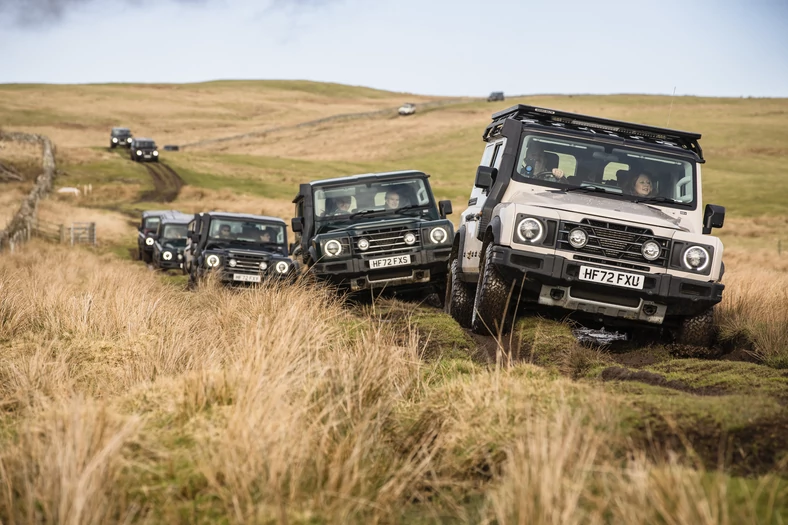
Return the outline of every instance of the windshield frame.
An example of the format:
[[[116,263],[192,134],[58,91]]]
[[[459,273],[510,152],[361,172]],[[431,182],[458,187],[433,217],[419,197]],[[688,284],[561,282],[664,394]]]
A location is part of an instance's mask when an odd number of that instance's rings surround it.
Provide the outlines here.
[[[315,224],[321,227],[328,224],[343,223],[351,221],[397,216],[405,216],[418,217],[412,212],[423,209],[427,211],[427,218],[424,213],[419,214],[418,218],[433,220],[440,218],[440,212],[433,191],[429,182],[429,178],[426,174],[414,173],[407,176],[402,176],[382,178],[375,178],[340,181],[312,186],[312,214]],[[389,185],[406,184],[416,180],[422,181],[428,197],[428,202],[422,205],[412,205],[399,207],[391,210],[384,208],[372,210],[366,214],[362,213],[363,209],[354,209],[345,214],[328,216],[318,216],[317,198],[316,194],[318,190],[328,190],[340,188],[348,188],[362,186],[371,187],[375,185]],[[401,208],[405,213],[400,212]]]
[[[523,176],[518,170],[518,166],[527,137],[532,136],[548,139],[572,141],[591,146],[603,146],[606,153],[616,149],[652,157],[661,157],[678,162],[686,162],[691,170],[692,179],[691,183],[692,193],[692,200],[685,202],[665,202],[647,197],[639,197],[625,193],[621,187],[623,193],[613,192],[594,191],[593,195],[629,202],[635,202],[653,206],[667,207],[682,210],[697,210],[699,205],[697,156],[692,153],[673,152],[657,147],[651,147],[647,144],[634,143],[621,137],[603,136],[590,138],[587,134],[564,129],[559,132],[538,130],[524,126],[520,134],[515,160],[511,169],[511,180],[519,183],[545,187],[549,189],[566,190],[584,187],[580,185],[535,179]],[[590,184],[585,187],[604,187],[598,184]]]
[[[206,241],[208,244],[213,243],[224,243],[230,245],[234,244],[237,246],[247,248],[253,246],[268,246],[282,249],[287,256],[288,248],[287,227],[284,223],[269,220],[235,217],[212,216],[207,226],[206,235]],[[255,241],[254,242],[236,238],[231,238],[227,239],[210,235],[214,222],[246,224],[262,225],[266,227],[280,228],[282,231],[282,242],[277,242],[275,239],[269,242]]]
[[[172,222],[161,221],[159,228],[161,232],[159,237],[163,240],[169,241],[174,240],[186,240],[188,237],[188,223]],[[182,227],[184,230],[184,237],[169,237],[164,234],[168,227]]]

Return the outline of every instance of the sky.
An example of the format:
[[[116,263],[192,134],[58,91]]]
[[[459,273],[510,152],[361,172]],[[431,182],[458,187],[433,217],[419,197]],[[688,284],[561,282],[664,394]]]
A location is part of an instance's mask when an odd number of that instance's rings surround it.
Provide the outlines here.
[[[709,96],[788,97],[788,0],[667,0],[661,1],[409,0],[387,1],[363,0],[0,0],[0,83],[94,83],[117,82],[178,83],[226,79],[298,79],[335,82],[417,94],[447,96],[484,96],[491,91],[519,94],[563,93],[568,94],[646,93]]]

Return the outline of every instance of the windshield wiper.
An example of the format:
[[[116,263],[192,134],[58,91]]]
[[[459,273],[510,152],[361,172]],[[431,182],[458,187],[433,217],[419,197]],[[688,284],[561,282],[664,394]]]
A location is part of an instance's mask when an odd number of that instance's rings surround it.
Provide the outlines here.
[[[351,219],[358,216],[376,213],[391,211],[392,210],[385,210],[365,209],[352,213],[346,218]]]
[[[416,204],[412,204],[414,205],[410,205],[399,208],[392,211],[396,211],[398,213],[408,210],[418,209],[427,207],[427,205],[426,204],[422,205]]]
[[[610,193],[614,192],[608,192],[606,189],[595,186],[576,186],[574,187],[566,188],[562,188],[562,191],[567,192],[580,191],[595,192]]]
[[[652,197],[634,200],[633,202],[638,203],[646,203],[644,204],[653,203],[667,203],[688,206],[689,204],[669,198],[664,197],[660,196],[655,196],[657,197]]]

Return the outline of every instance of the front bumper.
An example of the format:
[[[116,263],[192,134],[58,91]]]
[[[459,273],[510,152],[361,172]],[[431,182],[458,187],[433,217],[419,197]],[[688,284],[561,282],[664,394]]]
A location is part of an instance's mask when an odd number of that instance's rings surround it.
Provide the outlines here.
[[[441,249],[432,249],[406,253],[411,256],[411,264],[376,270],[369,269],[369,258],[355,257],[351,259],[339,260],[325,259],[313,265],[310,271],[319,279],[327,281],[341,288],[355,291],[384,288],[424,287],[431,284],[444,282],[447,269],[447,262],[451,252],[451,245]],[[405,253],[375,255],[373,258],[385,257],[397,255],[405,255]]]
[[[167,261],[161,258],[158,262],[159,267],[166,270],[175,269],[181,269],[183,260],[175,260],[175,259]]]
[[[721,301],[724,285],[720,283],[688,279],[668,274],[654,274],[572,260],[561,256],[532,253],[497,245],[492,247],[492,262],[508,282],[522,282],[523,298],[545,305],[584,312],[595,315],[660,324],[669,316],[691,316],[699,314]],[[580,265],[621,271],[642,276],[644,280],[643,289],[633,289],[579,280]],[[514,293],[519,293],[519,285]]]

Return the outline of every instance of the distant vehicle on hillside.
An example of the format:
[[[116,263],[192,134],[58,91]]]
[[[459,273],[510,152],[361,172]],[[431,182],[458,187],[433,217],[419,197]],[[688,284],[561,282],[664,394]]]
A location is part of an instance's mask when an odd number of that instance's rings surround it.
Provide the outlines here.
[[[137,226],[138,234],[137,242],[138,248],[138,259],[148,263],[152,262],[153,247],[155,242],[155,236],[161,221],[161,217],[165,215],[170,215],[180,213],[175,210],[147,210],[142,213],[140,224]]]
[[[121,127],[113,127],[111,131],[110,142],[110,148],[113,149],[119,146],[129,147],[133,139],[132,134],[129,128]]]
[[[187,227],[194,215],[171,211],[160,216],[160,221],[154,235],[150,235],[154,240],[152,248],[152,261],[154,268],[163,270],[178,269],[183,268],[183,253],[187,240]]]
[[[487,99],[488,102],[499,101],[503,101],[505,100],[504,93],[502,92],[491,92]]]
[[[155,143],[152,139],[144,138],[137,138],[132,140],[130,147],[130,157],[132,161],[149,161],[158,162],[158,149]]]
[[[416,109],[415,105],[411,103],[404,103],[398,110],[399,115],[405,116],[406,115],[411,115],[415,113]]]

